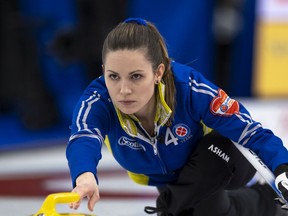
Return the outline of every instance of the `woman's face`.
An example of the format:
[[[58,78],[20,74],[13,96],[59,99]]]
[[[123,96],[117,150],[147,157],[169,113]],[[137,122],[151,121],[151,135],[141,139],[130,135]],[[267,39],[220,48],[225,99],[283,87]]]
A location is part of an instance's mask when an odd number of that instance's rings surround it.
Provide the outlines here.
[[[146,59],[144,54],[144,50],[140,49],[135,50],[121,50],[108,52],[106,57],[106,61],[103,66],[105,80],[107,88],[113,103],[116,107],[120,109],[122,113],[129,114],[133,114],[141,116],[147,114],[147,110],[151,110],[151,106],[155,106],[154,93],[155,85],[155,81],[163,74],[162,70],[163,64],[158,67],[157,71],[161,71],[155,74],[152,68],[152,64]]]

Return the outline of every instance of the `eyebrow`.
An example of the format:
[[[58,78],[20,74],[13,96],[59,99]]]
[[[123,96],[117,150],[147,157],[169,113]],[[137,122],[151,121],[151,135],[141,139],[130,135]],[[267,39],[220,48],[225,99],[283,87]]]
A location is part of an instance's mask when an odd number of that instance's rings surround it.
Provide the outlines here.
[[[145,71],[140,69],[138,70],[137,70],[129,72],[129,75],[139,72],[143,72]],[[109,72],[115,73],[116,74],[120,74],[112,70],[106,70]]]

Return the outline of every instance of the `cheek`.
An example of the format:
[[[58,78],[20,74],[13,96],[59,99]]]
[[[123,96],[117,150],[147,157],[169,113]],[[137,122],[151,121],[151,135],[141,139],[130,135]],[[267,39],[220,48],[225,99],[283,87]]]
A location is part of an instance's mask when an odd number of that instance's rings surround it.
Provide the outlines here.
[[[154,84],[150,85],[152,84],[149,84],[142,87],[143,88],[138,88],[137,91],[137,95],[139,95],[139,99],[140,98],[146,102],[153,96],[154,92],[154,88],[155,88]]]

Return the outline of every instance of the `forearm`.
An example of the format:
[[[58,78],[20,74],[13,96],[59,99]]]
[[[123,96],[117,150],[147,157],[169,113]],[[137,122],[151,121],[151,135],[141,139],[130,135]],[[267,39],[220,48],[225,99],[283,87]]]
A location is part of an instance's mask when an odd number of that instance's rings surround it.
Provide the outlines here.
[[[97,148],[98,143],[93,142],[90,140],[85,138],[81,140],[80,139],[68,144],[66,151],[66,156],[67,158],[71,176],[73,184],[73,187],[75,187],[77,177],[83,173],[88,172],[89,172],[93,173],[96,179],[97,172],[96,168],[101,157],[100,147]]]

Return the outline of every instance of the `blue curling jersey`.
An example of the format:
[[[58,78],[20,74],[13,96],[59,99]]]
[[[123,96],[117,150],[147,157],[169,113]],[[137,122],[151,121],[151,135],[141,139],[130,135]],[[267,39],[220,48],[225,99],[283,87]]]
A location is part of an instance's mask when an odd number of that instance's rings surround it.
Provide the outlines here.
[[[166,123],[172,113],[166,103],[164,96],[165,84],[158,84],[157,107],[155,119],[155,137],[149,136],[134,115],[126,115],[113,105],[108,93],[103,76],[92,81],[83,94],[75,108],[71,128],[71,135],[67,146],[66,154],[74,187],[77,176],[84,172],[93,172],[97,179],[97,166],[101,156],[101,148],[105,143],[115,159],[128,173],[129,177],[139,184],[159,186],[165,184],[174,182],[177,178],[177,171],[183,167],[199,141],[210,129],[214,129],[222,135],[243,146],[252,149],[273,172],[281,164],[288,163],[288,153],[280,138],[274,135],[271,130],[264,129],[260,123],[253,120],[249,113],[239,101],[231,98],[221,89],[204,78],[202,74],[190,67],[172,61],[172,68],[176,90],[176,106],[171,125],[167,126]]]

